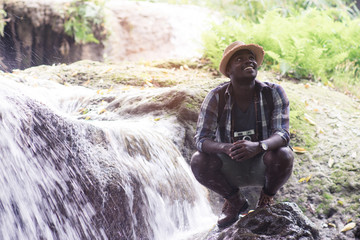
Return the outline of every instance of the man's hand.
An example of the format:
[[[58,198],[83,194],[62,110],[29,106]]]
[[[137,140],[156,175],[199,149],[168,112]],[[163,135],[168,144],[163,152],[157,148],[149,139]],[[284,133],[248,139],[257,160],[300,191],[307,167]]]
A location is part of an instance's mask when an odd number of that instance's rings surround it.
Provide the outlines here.
[[[253,142],[245,140],[240,140],[232,144],[232,146],[229,150],[229,151],[228,155],[234,160],[240,162],[251,158],[261,152],[261,149],[259,145],[259,142]]]
[[[234,144],[232,143],[221,143],[221,152],[222,152],[230,156],[231,152],[232,147],[233,149]]]

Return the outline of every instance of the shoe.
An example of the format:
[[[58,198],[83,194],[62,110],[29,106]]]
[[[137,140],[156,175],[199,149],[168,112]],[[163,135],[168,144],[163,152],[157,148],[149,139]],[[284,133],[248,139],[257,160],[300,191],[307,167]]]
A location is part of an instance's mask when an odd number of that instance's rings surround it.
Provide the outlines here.
[[[274,199],[273,201],[274,196],[272,196],[265,194],[263,190],[262,190],[257,204],[256,208],[262,208],[269,207],[274,204]]]
[[[238,191],[238,192],[226,199],[223,207],[221,215],[220,215],[217,223],[218,227],[223,228],[228,226],[238,220],[239,216],[239,214],[245,212],[249,205],[246,199],[241,195],[240,191]]]

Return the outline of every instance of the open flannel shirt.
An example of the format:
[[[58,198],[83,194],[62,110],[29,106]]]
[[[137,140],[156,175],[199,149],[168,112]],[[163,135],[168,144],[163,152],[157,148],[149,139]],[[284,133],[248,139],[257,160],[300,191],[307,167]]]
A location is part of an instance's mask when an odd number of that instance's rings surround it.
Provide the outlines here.
[[[232,143],[234,130],[232,118],[232,109],[234,104],[234,100],[232,86],[230,82],[226,82],[211,90],[203,101],[198,119],[195,138],[196,148],[202,153],[202,144],[207,139],[221,142]],[[261,82],[255,79],[256,98],[255,102],[256,106],[258,131],[258,141],[269,138],[271,135],[276,134],[280,135],[288,145],[290,140],[289,129],[289,102],[284,90],[280,85],[266,82]],[[226,88],[224,100],[225,105],[220,118],[218,118],[219,109],[219,94],[223,93],[225,92],[220,90],[224,87]],[[269,99],[269,95],[273,100],[273,112],[270,106],[265,99]]]

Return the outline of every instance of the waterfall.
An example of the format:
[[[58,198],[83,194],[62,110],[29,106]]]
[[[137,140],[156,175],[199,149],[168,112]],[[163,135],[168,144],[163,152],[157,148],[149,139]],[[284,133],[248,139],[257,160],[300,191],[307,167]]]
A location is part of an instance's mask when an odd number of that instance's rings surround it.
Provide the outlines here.
[[[102,115],[97,113],[104,99],[123,101],[135,94],[148,94],[152,91],[144,92],[112,93],[112,96],[99,96],[94,90],[76,86],[65,86],[45,79],[34,79],[26,76],[4,74],[0,76],[0,172],[0,239],[161,239],[191,239],[192,235],[210,228],[215,221],[206,196],[206,191],[197,183],[179,149],[184,129],[173,117],[169,116],[156,120],[150,115],[132,117],[114,112],[108,112]],[[83,106],[94,102],[91,119],[86,121],[78,110]]]

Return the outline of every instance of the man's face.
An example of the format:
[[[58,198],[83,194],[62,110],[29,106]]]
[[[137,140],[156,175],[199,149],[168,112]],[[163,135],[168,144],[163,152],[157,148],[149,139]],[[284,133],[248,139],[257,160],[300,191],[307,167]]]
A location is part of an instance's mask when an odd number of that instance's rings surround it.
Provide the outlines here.
[[[257,75],[257,63],[255,57],[255,56],[251,51],[247,50],[239,50],[231,57],[228,63],[227,68],[227,72],[229,77],[232,78],[239,78],[254,79]]]

